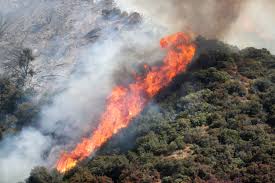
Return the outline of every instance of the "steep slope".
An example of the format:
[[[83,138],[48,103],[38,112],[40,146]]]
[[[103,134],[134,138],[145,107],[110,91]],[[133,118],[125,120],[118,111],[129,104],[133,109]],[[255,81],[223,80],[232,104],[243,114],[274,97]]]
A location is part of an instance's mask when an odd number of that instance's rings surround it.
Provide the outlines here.
[[[159,94],[155,99],[131,125],[112,138],[97,154],[94,158],[84,161],[76,168],[62,176],[54,172],[49,172],[43,167],[35,168],[27,181],[28,183],[39,182],[64,182],[68,183],[101,182],[275,182],[275,164],[274,158],[275,144],[274,126],[275,116],[275,57],[270,54],[268,50],[251,48],[241,50],[218,41],[209,40],[199,37],[197,41],[198,49],[197,57],[186,73],[177,77],[170,86]]]

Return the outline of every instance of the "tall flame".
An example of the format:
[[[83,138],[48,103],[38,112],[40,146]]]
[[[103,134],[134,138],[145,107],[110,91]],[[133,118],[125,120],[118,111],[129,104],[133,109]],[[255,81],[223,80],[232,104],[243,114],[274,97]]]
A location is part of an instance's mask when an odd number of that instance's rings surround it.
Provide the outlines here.
[[[68,153],[63,153],[57,163],[56,168],[59,172],[63,173],[75,167],[78,162],[83,160],[89,156],[102,146],[105,142],[122,129],[128,126],[132,119],[138,115],[153,96],[154,96],[163,88],[169,84],[176,75],[186,70],[187,65],[190,63],[195,53],[195,46],[191,41],[190,36],[180,32],[162,39],[161,38],[160,44],[162,48],[168,48],[168,52],[165,58],[162,66],[155,66],[148,69],[147,73],[143,76],[138,76],[135,81],[127,86],[116,86],[112,91],[110,96],[108,97],[105,111],[101,116],[99,125],[89,138],[84,138],[81,143],[78,144],[74,150]]]

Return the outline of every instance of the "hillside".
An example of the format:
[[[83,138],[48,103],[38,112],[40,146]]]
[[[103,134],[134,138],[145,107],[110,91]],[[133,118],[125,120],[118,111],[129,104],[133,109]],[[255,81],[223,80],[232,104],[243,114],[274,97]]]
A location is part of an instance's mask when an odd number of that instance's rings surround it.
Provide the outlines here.
[[[158,182],[254,182],[275,182],[275,142],[274,128],[275,116],[275,57],[266,49],[247,48],[242,50],[215,40],[207,40],[201,37],[196,40],[198,47],[197,55],[187,72],[177,77],[170,86],[160,93],[146,108],[139,117],[134,120],[130,126],[111,139],[104,147],[88,160],[84,161],[80,165],[63,176],[54,171],[49,172],[46,168],[40,167],[34,168],[26,183],[55,183],[130,182],[141,182],[145,183]]]

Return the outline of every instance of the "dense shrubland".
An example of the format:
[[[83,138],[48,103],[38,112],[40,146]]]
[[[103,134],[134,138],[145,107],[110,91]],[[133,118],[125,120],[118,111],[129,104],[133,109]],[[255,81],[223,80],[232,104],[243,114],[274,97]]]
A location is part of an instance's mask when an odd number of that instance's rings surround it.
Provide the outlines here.
[[[161,182],[165,183],[176,182],[275,182],[275,142],[274,128],[275,114],[275,58],[265,49],[246,48],[240,51],[236,48],[217,41],[198,38],[198,55],[187,72],[177,77],[172,84],[155,98],[155,102],[151,103],[138,118],[133,121],[129,128],[123,130],[111,140],[98,152],[94,158],[87,160],[71,171],[62,176],[55,171],[49,172],[43,167],[34,168],[26,182],[31,183],[58,182],[66,183],[119,182]],[[16,113],[24,103],[17,105],[20,98],[22,102],[22,92],[7,80],[1,80],[7,88],[4,97],[6,103],[0,107],[9,114],[18,120],[24,119],[25,112],[18,112],[24,117],[19,117]]]

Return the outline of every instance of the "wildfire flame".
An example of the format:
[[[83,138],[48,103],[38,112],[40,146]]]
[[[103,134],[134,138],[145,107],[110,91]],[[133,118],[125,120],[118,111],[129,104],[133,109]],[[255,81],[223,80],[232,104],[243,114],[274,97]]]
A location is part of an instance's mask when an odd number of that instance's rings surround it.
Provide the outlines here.
[[[127,127],[133,118],[137,116],[143,109],[153,96],[154,96],[163,88],[169,84],[176,75],[186,70],[187,65],[191,62],[196,50],[195,46],[191,41],[191,37],[181,32],[161,39],[160,44],[162,48],[167,48],[168,52],[165,58],[162,66],[155,66],[148,69],[149,66],[146,66],[148,72],[143,76],[138,76],[135,81],[127,86],[116,86],[112,91],[110,96],[108,97],[105,111],[101,116],[99,125],[89,138],[84,138],[81,143],[78,144],[74,150],[68,153],[63,153],[57,163],[56,168],[60,173],[64,173],[76,166],[77,163],[87,158],[104,144],[109,139],[115,134],[116,134],[122,129]]]

